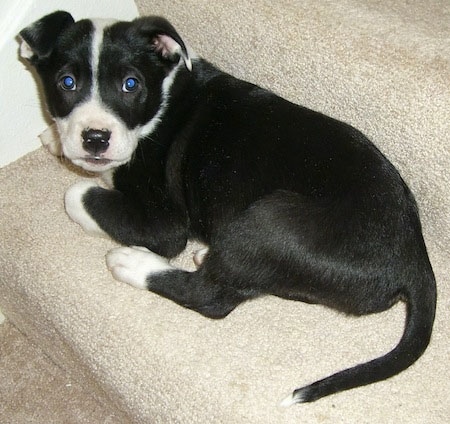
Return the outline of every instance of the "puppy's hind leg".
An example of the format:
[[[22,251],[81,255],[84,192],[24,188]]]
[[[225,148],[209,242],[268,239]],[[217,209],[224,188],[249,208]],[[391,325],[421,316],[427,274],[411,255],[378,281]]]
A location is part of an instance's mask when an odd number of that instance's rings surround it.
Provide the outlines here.
[[[193,310],[207,317],[217,319],[222,318],[229,314],[245,297],[229,287],[222,285],[217,281],[213,281],[203,267],[193,273],[176,268],[169,264],[168,260],[142,247],[124,247],[111,250],[107,255],[106,260],[108,268],[116,279],[129,284],[137,288],[151,291],[169,299],[182,306]]]
[[[113,275],[117,279],[142,289],[147,289],[210,318],[223,318],[242,302],[264,294],[274,294],[274,285],[281,285],[293,277],[295,271],[289,268],[290,261],[284,258],[283,247],[286,243],[296,245],[289,233],[281,230],[279,224],[272,228],[276,216],[280,216],[281,211],[270,206],[277,195],[272,198],[255,203],[252,207],[243,212],[227,225],[223,225],[212,240],[208,252],[202,251],[202,255],[197,255],[197,263],[202,262],[196,272],[189,272],[172,267],[166,260],[152,252],[136,248],[131,250],[122,248],[111,251],[107,257],[107,264]]]
[[[209,250],[208,246],[195,252],[193,259],[194,262],[197,267],[199,267],[203,262]]]
[[[280,200],[276,195],[272,198],[257,202],[226,225],[222,225],[211,242],[208,252],[197,256],[197,263],[202,262],[196,272],[189,272],[172,267],[166,260],[152,252],[136,248],[132,249],[121,248],[112,250],[107,257],[107,265],[115,278],[139,288],[146,289],[161,295],[185,307],[196,311],[210,318],[223,318],[242,302],[263,294],[272,293],[274,285],[290,278],[289,269],[283,271],[284,265],[280,259],[280,253],[289,236],[277,226],[275,231],[271,227],[276,216],[280,216],[279,210],[273,210],[273,200]]]

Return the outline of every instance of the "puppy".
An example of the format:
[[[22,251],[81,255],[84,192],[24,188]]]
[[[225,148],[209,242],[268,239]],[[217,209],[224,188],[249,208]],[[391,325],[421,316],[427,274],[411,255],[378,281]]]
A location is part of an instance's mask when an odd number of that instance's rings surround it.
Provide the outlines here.
[[[408,305],[404,334],[396,347],[386,355],[345,370],[294,391],[284,404],[310,402],[340,391],[386,379],[406,369],[420,357],[429,343],[435,314],[436,291],[435,280],[425,247],[415,199],[395,168],[363,134],[347,124],[289,102],[268,91],[224,73],[205,60],[189,54],[182,39],[171,24],[161,17],[143,17],[130,22],[83,20],[76,22],[69,13],[60,11],[44,17],[22,31],[21,53],[37,70],[43,84],[47,106],[56,123],[64,156],[80,167],[102,175],[112,186],[107,190],[85,180],[68,189],[65,200],[67,214],[89,233],[108,236],[128,247],[117,248],[107,254],[107,265],[116,279],[166,297],[209,318],[224,318],[240,303],[265,294],[326,305],[349,314],[360,315],[384,311],[401,299]],[[182,252],[188,239],[200,240],[208,246],[195,273],[174,268],[167,260]]]

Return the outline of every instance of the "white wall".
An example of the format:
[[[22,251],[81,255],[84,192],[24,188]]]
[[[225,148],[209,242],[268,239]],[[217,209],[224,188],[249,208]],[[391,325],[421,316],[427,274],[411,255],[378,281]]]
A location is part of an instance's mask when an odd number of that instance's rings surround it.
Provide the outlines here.
[[[48,13],[58,10],[65,10],[71,13],[76,20],[88,17],[102,17],[129,20],[137,16],[138,12],[134,0],[1,0],[2,6],[2,13],[0,17],[0,161],[0,167],[39,147],[40,143],[37,136],[48,126],[42,112],[35,81],[23,63],[18,60],[18,43],[16,36],[21,29]]]

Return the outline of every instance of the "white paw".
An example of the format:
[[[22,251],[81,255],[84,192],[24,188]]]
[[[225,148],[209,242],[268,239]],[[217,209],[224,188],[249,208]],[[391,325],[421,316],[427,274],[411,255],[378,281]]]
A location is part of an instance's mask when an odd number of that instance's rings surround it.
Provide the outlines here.
[[[195,252],[193,259],[194,262],[197,267],[199,267],[203,262],[209,250],[208,246]]]
[[[72,220],[80,225],[84,230],[86,232],[92,235],[101,236],[107,236],[107,234],[99,227],[97,223],[87,212],[84,207],[83,201],[83,197],[90,188],[98,186],[94,183],[86,179],[75,184],[68,189],[65,195],[65,208],[67,213]]]
[[[50,153],[56,156],[62,156],[62,147],[58,132],[55,124],[50,125],[44,132],[39,135],[42,145],[47,148]]]
[[[107,253],[106,260],[107,266],[115,279],[119,281],[124,282],[140,289],[146,290],[148,286],[147,280],[150,275],[174,269],[166,259],[154,253],[143,247],[121,247],[112,250]]]

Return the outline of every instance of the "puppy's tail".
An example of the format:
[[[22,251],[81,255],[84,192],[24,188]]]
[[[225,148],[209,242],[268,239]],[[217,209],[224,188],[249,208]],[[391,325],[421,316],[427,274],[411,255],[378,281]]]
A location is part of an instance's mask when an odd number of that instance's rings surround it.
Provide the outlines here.
[[[297,389],[287,398],[280,405],[287,407],[297,403],[311,402],[331,394],[383,380],[396,375],[410,366],[422,355],[429,343],[435,315],[436,299],[436,286],[432,270],[413,287],[405,290],[404,295],[407,306],[407,315],[405,329],[402,337],[397,346],[390,352],[383,356],[373,360],[342,371],[302,388]]]

